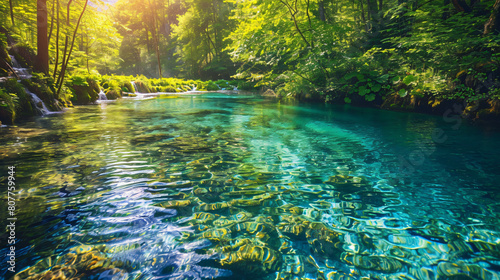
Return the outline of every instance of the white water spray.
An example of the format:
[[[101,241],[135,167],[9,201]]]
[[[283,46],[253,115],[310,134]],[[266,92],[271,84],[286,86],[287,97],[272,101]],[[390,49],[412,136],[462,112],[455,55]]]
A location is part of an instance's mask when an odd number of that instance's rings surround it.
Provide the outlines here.
[[[99,93],[98,97],[98,101],[101,101],[108,100],[106,95],[102,89]]]
[[[30,91],[26,88],[25,89],[26,93],[28,93],[31,97],[33,103],[38,112],[43,116],[46,115],[53,113],[55,113],[50,111],[42,100],[35,94]]]
[[[135,94],[137,98],[144,98],[144,94],[139,92],[139,89],[137,84],[133,81],[131,81],[132,86],[133,85],[135,93],[134,91],[134,95]]]
[[[18,62],[15,58],[13,55],[10,56],[12,64],[12,68],[19,79],[30,79],[32,76],[29,68],[23,68]]]

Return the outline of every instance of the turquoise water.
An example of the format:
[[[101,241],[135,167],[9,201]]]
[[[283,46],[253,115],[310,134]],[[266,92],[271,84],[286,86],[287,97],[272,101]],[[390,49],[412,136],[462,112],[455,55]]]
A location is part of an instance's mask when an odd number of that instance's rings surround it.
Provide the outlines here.
[[[18,280],[62,277],[88,279],[367,279],[500,279],[500,149],[500,134],[497,128],[478,127],[441,117],[321,104],[295,104],[241,94],[207,93],[138,100],[131,99],[75,108],[63,113],[38,118],[15,127],[0,128],[1,186],[7,186],[8,166],[16,166],[17,204],[16,221],[16,269]],[[3,232],[0,254],[7,254],[7,232]],[[7,210],[0,210],[2,229],[7,218]],[[0,277],[10,278],[15,275],[3,269]],[[6,198],[6,187],[2,187],[1,194]]]

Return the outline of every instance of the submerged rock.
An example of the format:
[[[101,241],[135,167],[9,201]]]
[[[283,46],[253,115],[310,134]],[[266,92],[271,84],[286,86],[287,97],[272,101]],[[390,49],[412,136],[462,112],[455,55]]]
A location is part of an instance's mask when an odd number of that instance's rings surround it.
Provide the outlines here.
[[[127,265],[108,258],[101,252],[90,246],[79,246],[71,250],[68,254],[55,258],[48,258],[40,261],[36,264],[18,273],[14,277],[15,280],[27,280],[50,279],[86,279],[96,274],[107,275],[111,275],[117,279],[123,279],[127,277],[127,272],[121,268]]]

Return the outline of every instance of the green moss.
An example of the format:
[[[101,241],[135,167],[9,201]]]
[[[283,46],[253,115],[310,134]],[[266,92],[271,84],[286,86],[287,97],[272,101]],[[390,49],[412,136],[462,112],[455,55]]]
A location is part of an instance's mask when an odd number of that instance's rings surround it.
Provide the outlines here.
[[[36,110],[33,106],[31,101],[31,97],[26,92],[22,85],[18,83],[15,79],[8,79],[3,85],[7,93],[14,94],[17,99],[15,103],[15,109],[17,118],[29,117],[35,115]]]
[[[21,42],[11,47],[10,53],[14,56],[17,61],[22,67],[29,68],[35,65],[36,57],[36,52],[32,47],[27,44],[23,42]]]
[[[161,87],[160,90],[162,92],[177,92],[176,88],[175,88],[172,86],[163,86],[165,87]]]
[[[0,122],[4,124],[13,124],[15,119],[16,112],[14,101],[14,97],[0,88]]]
[[[108,100],[114,100],[120,97],[121,97],[121,92],[119,90],[115,89],[111,89],[106,92],[106,96]]]
[[[126,80],[128,81],[123,81],[122,83],[122,87],[124,91],[131,92],[135,92],[135,90],[133,86],[130,81]]]
[[[5,34],[4,34],[0,32],[0,61],[5,61],[8,63],[12,62],[11,61],[7,51],[7,45],[6,41]],[[0,65],[0,77],[4,77],[8,76],[8,66],[4,64],[6,63],[1,62]]]
[[[98,99],[99,91],[100,93],[99,78],[97,77],[90,75],[86,77],[84,76],[76,75],[71,77],[67,83],[68,86],[71,90],[73,94],[71,101],[75,104],[89,104],[94,102]]]
[[[150,93],[152,92],[149,85],[148,84],[147,80],[139,80],[135,81],[135,83],[138,88],[138,91],[141,93]]]
[[[228,90],[232,90],[236,85],[237,87],[237,83],[230,83],[233,81],[229,81],[222,79],[223,80],[218,80],[214,82],[221,88],[219,89]]]
[[[206,90],[209,91],[215,91],[220,89],[218,85],[214,82],[213,81],[209,81],[208,83],[207,81]]]
[[[254,84],[250,82],[243,81],[239,81],[237,85],[237,88],[241,90],[255,90]]]
[[[60,105],[56,101],[56,90],[54,86],[54,82],[53,78],[49,76],[45,76],[44,74],[40,73],[34,73],[32,78],[29,80],[23,80],[22,83],[26,88],[38,96],[46,105],[49,109],[53,111],[57,111],[61,110]]]

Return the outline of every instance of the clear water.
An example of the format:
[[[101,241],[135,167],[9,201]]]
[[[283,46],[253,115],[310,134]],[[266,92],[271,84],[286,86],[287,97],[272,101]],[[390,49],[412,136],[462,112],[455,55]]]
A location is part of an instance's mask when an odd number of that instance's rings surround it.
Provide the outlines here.
[[[15,166],[19,195],[16,230],[17,279],[49,279],[61,276],[87,279],[353,279],[499,279],[500,267],[500,149],[500,134],[497,129],[458,124],[442,117],[338,106],[284,103],[255,96],[208,93],[199,95],[169,96],[145,100],[127,100],[75,108],[63,114],[46,116],[16,127],[0,128],[1,186],[7,186],[7,166]],[[5,257],[7,236],[4,230],[0,254]],[[0,212],[2,229],[7,217],[6,205]],[[11,278],[12,274],[3,269],[0,277]],[[6,198],[6,187],[0,193]]]

